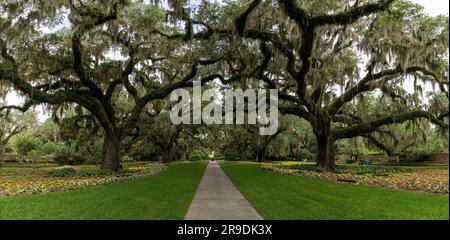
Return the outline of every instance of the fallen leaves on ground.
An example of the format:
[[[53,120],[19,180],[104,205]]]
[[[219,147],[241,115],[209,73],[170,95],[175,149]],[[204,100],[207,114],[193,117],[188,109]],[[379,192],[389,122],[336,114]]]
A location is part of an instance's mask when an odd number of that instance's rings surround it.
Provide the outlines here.
[[[293,166],[289,166],[273,163],[268,163],[261,166],[264,170],[280,172],[282,173],[298,175],[306,177],[326,179],[336,181],[344,179],[347,180],[355,180],[357,184],[376,186],[399,190],[404,190],[408,191],[434,193],[445,194],[449,193],[449,169],[408,169],[392,171],[380,176],[371,173],[351,172],[322,172],[309,169],[300,169]]]
[[[71,167],[76,170],[95,169],[99,166],[88,165],[74,166],[45,167],[41,168],[0,168],[0,196],[13,196],[25,194],[35,194],[53,192],[62,192],[77,189],[82,189],[103,184],[123,181],[128,180],[137,179],[158,173],[166,169],[166,165],[159,163],[138,162],[134,163],[124,163],[124,169],[132,170],[132,174],[128,176],[110,175],[90,177],[81,177],[77,176],[73,177],[46,177],[46,173],[56,169]]]

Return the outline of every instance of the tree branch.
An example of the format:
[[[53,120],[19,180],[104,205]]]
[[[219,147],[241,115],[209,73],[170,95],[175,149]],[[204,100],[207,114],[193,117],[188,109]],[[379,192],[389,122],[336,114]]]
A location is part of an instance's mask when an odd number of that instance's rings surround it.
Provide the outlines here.
[[[254,9],[258,7],[258,6],[261,2],[261,0],[253,0],[246,9],[246,10],[237,17],[235,21],[235,26],[239,36],[244,36],[247,19],[248,17]]]
[[[358,136],[365,136],[366,134],[374,131],[381,126],[400,123],[421,118],[425,118],[434,124],[441,126],[448,129],[448,125],[436,117],[432,114],[426,111],[422,110],[416,110],[400,113],[395,113],[391,115],[378,118],[369,122],[365,123],[356,124],[345,128],[341,127],[334,127],[332,130],[332,134],[334,139],[352,138]]]
[[[378,73],[374,74],[369,73],[361,80],[354,86],[350,88],[339,97],[330,103],[326,108],[326,109],[331,116],[335,115],[340,109],[343,105],[350,101],[355,97],[361,93],[373,90],[378,88],[383,86],[379,84],[374,84],[370,82],[386,78],[392,78],[397,76],[401,74],[410,74],[418,71],[422,72],[427,75],[436,76],[435,74],[422,67],[415,66],[409,67],[406,69],[402,69],[400,65],[393,69],[385,70]]]
[[[83,56],[83,47],[81,41],[82,38],[85,33],[95,27],[117,18],[117,3],[115,3],[109,13],[105,14],[98,9],[92,8],[83,8],[83,12],[78,8],[78,12],[81,16],[93,18],[91,20],[87,20],[81,23],[81,25],[77,26],[75,31],[72,37],[72,47],[73,59],[74,70],[83,85],[84,85],[90,89],[94,97],[101,99],[103,98],[103,92],[94,82],[90,80],[87,74],[85,67],[82,62]]]
[[[310,19],[311,24],[318,26],[327,25],[345,25],[350,24],[356,21],[362,17],[367,16],[374,13],[386,10],[395,0],[383,0],[376,3],[372,3],[361,6],[356,6],[349,10],[341,13],[329,15],[324,15],[316,16]]]

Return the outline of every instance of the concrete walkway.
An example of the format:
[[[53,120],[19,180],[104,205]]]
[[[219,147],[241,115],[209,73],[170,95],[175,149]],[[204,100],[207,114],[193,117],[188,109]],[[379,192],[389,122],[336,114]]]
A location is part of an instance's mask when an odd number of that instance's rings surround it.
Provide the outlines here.
[[[185,218],[187,220],[261,220],[262,218],[230,181],[228,177],[224,173],[216,162],[211,161],[208,165]]]

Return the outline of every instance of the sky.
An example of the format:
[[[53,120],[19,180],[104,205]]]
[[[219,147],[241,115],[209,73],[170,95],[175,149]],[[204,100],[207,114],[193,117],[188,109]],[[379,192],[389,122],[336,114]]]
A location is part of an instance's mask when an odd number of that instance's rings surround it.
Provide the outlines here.
[[[417,3],[423,6],[424,6],[424,11],[428,14],[434,16],[441,14],[445,14],[448,15],[449,13],[449,1],[447,0],[409,0],[412,2]],[[19,96],[18,95],[18,94],[14,92],[11,92],[7,94],[6,99],[6,103],[9,104],[19,105],[23,103],[23,98]],[[38,112],[38,121],[43,122],[50,116],[49,113],[44,113],[41,106],[37,106],[36,109]],[[404,87],[410,90],[413,88],[412,84],[411,83],[410,86],[408,85]]]
[[[449,1],[447,0],[409,0],[412,2],[417,3],[425,7],[425,12],[431,15],[447,14],[448,16],[449,10]]]

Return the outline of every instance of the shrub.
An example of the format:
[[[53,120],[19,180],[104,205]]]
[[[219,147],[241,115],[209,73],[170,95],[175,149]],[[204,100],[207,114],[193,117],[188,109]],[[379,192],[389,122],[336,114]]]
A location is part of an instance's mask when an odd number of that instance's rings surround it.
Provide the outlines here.
[[[415,150],[417,151],[409,151],[407,152],[402,156],[403,160],[410,161],[423,161],[432,153],[425,151],[419,151]]]
[[[132,176],[133,171],[132,170],[122,169],[116,172],[112,171],[113,170],[99,169],[87,169],[76,171],[75,169],[71,168],[62,168],[64,169],[59,169],[51,171],[46,174],[47,177],[72,177],[76,176],[83,177],[97,177],[111,175],[115,175],[119,177],[125,177]]]
[[[345,163],[348,164],[352,164],[356,163],[356,160],[354,159],[349,159],[345,160]]]
[[[124,154],[121,159],[121,161],[126,161],[124,162],[129,161],[133,161],[133,158],[128,155],[129,154]]]
[[[17,154],[26,155],[31,151],[36,149],[39,144],[39,142],[37,138],[30,134],[26,134],[28,135],[22,135],[16,136],[13,140],[13,147],[15,151]]]
[[[79,154],[75,153],[75,152],[71,147],[65,146],[57,150],[54,159],[54,161],[59,164],[66,165],[75,165],[84,163],[86,160],[84,157]]]
[[[55,155],[58,151],[59,149],[64,147],[64,144],[62,143],[57,143],[50,141],[48,141],[40,147],[40,152],[41,152],[46,155]]]
[[[240,159],[240,155],[236,149],[230,148],[226,148],[223,152],[224,159],[228,161],[236,161]]]
[[[316,159],[316,154],[311,152],[310,150],[303,148],[301,148],[296,152],[295,157],[299,160],[303,161],[304,160],[311,161],[315,161]]]
[[[188,158],[189,161],[198,161],[203,160],[208,158],[208,155],[202,151],[196,149],[189,153]]]
[[[219,152],[215,154],[214,159],[214,160],[218,161],[216,160],[225,160],[225,156],[221,153]]]
[[[72,177],[76,175],[76,170],[72,168],[62,168],[64,169],[59,169],[51,171],[46,174],[47,177]]]
[[[100,164],[103,162],[102,155],[102,149],[103,145],[100,141],[96,141],[90,148],[90,150],[89,152],[85,151],[83,154],[84,158],[84,164]]]
[[[27,153],[28,156],[41,156],[45,155],[41,150],[37,149],[36,150],[32,150]]]

